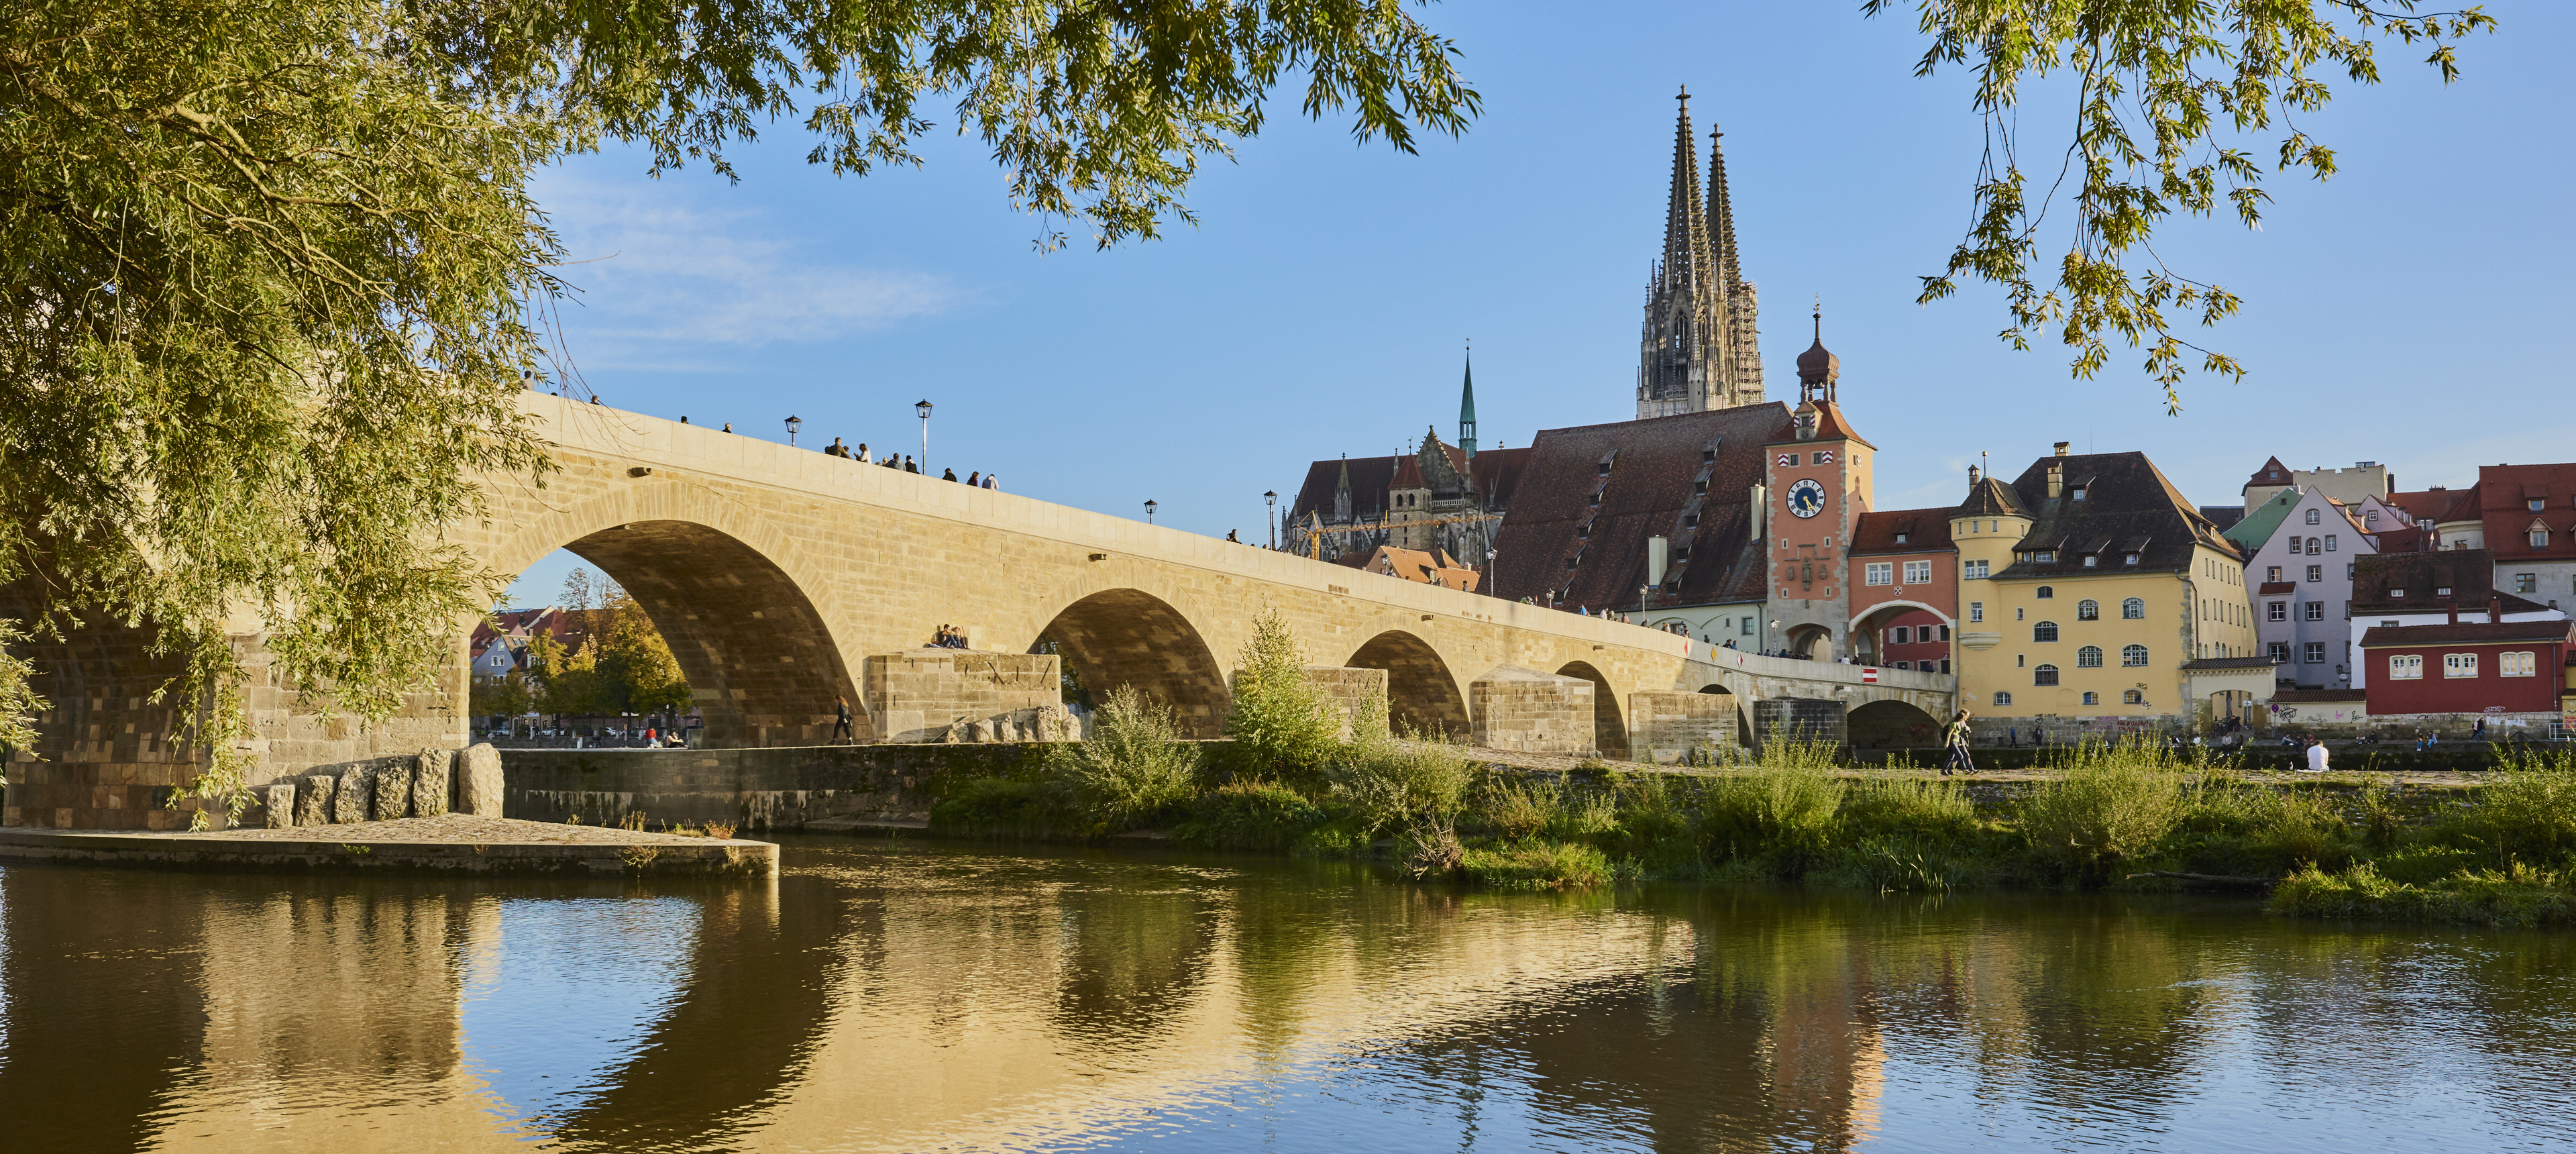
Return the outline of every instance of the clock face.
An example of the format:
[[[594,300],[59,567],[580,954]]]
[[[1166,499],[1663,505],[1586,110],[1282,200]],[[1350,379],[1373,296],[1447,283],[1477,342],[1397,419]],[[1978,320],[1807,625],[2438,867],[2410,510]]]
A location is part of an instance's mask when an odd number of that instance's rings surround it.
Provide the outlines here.
[[[1818,482],[1812,479],[1800,479],[1791,485],[1786,494],[1787,507],[1792,514],[1800,518],[1812,518],[1824,510],[1826,503],[1826,492]]]

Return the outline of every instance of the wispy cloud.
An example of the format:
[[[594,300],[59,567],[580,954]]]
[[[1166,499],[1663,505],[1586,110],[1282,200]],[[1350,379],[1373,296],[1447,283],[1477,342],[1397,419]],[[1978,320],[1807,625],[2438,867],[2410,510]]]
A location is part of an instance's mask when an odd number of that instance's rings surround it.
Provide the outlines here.
[[[959,300],[959,291],[938,276],[850,267],[816,260],[759,211],[713,209],[668,184],[628,190],[557,172],[539,187],[544,205],[575,264],[557,271],[581,292],[564,309],[566,322],[587,343],[604,340],[669,349],[690,344],[743,346],[818,341],[944,311]],[[635,359],[605,348],[592,351],[619,360]],[[685,369],[686,365],[662,360],[655,367]]]

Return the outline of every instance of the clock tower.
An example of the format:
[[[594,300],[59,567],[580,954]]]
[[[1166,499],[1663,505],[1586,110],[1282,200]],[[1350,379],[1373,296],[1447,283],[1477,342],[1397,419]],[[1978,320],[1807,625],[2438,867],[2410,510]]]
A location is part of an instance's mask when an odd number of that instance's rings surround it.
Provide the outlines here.
[[[1876,448],[1853,432],[1837,405],[1839,360],[1821,344],[1821,310],[1817,310],[1815,343],[1796,359],[1802,393],[1791,438],[1765,445],[1764,519],[1769,529],[1763,544],[1769,568],[1769,614],[1762,647],[1829,661],[1848,654],[1851,619],[1846,554],[1854,531],[1873,500],[1872,460]]]

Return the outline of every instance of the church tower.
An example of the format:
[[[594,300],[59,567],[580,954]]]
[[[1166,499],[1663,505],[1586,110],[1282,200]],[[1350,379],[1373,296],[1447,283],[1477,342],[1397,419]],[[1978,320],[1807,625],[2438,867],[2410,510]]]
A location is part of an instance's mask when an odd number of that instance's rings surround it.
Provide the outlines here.
[[[1458,438],[1460,447],[1471,462],[1477,451],[1476,417],[1472,383],[1472,358],[1470,353],[1464,376]]]
[[[1639,419],[1754,404],[1764,401],[1754,286],[1741,279],[1719,133],[1713,131],[1710,182],[1703,200],[1685,88],[1681,95],[1663,256],[1652,271],[1642,332],[1636,415]]]

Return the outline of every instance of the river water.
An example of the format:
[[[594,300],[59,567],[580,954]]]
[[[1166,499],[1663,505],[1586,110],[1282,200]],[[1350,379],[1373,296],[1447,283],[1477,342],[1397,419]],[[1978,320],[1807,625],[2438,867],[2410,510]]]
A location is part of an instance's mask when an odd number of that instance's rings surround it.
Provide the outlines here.
[[[1731,887],[1651,887],[1580,896],[1469,894],[1411,887],[1341,862],[793,838],[775,884],[629,884],[211,876],[18,865],[0,869],[0,1141],[7,1151],[228,1150],[1486,1150],[2565,1150],[2576,1138],[2576,947],[2563,935],[2287,923],[2232,898],[1916,897]]]

